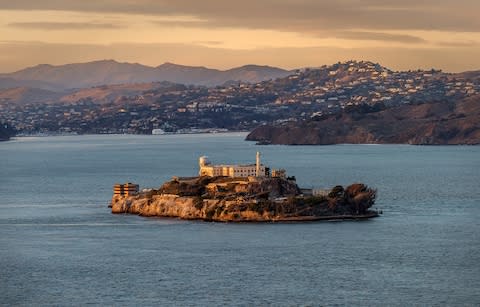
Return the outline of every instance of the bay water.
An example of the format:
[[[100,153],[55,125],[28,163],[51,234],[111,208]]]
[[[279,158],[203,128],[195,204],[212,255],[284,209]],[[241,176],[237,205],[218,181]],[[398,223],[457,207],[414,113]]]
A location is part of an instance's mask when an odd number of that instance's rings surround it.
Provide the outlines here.
[[[26,305],[44,306],[57,305],[178,305],[182,306],[251,305],[353,305],[357,306],[452,305],[480,305],[480,146],[343,145],[323,146],[260,146],[244,141],[245,133],[146,136],[118,135],[23,137],[0,143],[0,303],[7,306]],[[299,186],[309,188],[327,188],[361,182],[378,189],[377,209],[384,211],[380,217],[366,221],[295,223],[214,223],[163,218],[149,218],[132,215],[112,215],[108,206],[114,183],[135,182],[143,188],[158,187],[173,176],[192,176],[198,173],[198,157],[206,154],[213,163],[254,163],[256,150],[262,152],[262,162],[273,168],[286,168],[288,175],[295,175]]]

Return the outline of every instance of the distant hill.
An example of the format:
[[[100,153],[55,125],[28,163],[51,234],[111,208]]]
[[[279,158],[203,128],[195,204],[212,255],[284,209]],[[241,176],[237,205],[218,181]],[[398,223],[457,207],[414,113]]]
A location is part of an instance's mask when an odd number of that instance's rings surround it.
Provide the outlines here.
[[[255,129],[247,136],[247,140],[257,141],[268,144],[303,145],[320,145],[350,143],[357,144],[408,144],[431,145],[454,144],[480,144],[480,94],[452,103],[441,102],[399,106],[375,112],[361,112],[354,110],[337,114],[314,120],[299,121],[277,126],[264,125]]]
[[[106,85],[99,86],[68,90],[61,92],[51,91],[37,88],[21,87],[5,89],[0,89],[0,102],[6,102],[17,105],[34,104],[41,104],[60,103],[75,104],[79,102],[87,100],[97,104],[101,104],[120,101],[126,97],[133,97],[142,95],[145,91],[162,91],[185,90],[186,86],[169,82],[151,82],[147,83],[122,84]]]
[[[480,73],[475,71],[455,74],[434,70],[394,71],[377,63],[366,61],[348,61],[322,66],[316,69],[304,69],[293,71],[287,76],[255,83],[231,81],[243,77],[253,81],[262,79],[283,71],[271,67],[250,65],[223,71],[165,63],[156,68],[135,64],[123,64],[112,61],[102,61],[95,63],[77,64],[58,66],[42,65],[16,73],[27,79],[49,76],[48,82],[71,82],[75,77],[79,85],[94,79],[101,83],[116,82],[116,84],[106,84],[54,91],[24,87],[0,90],[0,119],[18,127],[21,133],[36,133],[40,131],[53,131],[87,133],[148,133],[157,128],[170,132],[206,129],[250,130],[262,124],[252,135],[252,139],[289,144],[377,143],[412,143],[416,144],[475,143],[479,112],[473,107],[480,102]],[[192,86],[168,81],[156,82],[134,82],[128,78],[130,68],[142,72],[147,79],[162,71],[173,81],[180,82],[187,73],[191,82],[206,82],[217,83],[229,79],[221,86]],[[98,69],[98,74],[94,73],[92,67]],[[459,111],[460,106],[467,111]],[[92,76],[89,80],[86,71]],[[71,72],[78,69],[78,74]],[[472,99],[473,106],[467,99]]]
[[[56,66],[43,64],[6,74],[0,74],[0,88],[23,87],[27,86],[45,89],[59,89],[82,88],[101,85],[143,83],[165,81],[187,84],[211,86],[220,85],[226,82],[231,81],[255,82],[287,76],[290,72],[282,69],[266,66],[249,65],[224,71],[202,67],[195,67],[166,63],[156,67],[152,67],[135,63],[120,63],[113,60],[102,60],[85,63],[79,63]]]
[[[0,89],[0,101],[10,102],[16,104],[25,104],[29,103],[38,104],[52,103],[57,101],[62,95],[61,93],[47,90],[43,89],[24,87],[16,87],[18,88]]]
[[[133,97],[142,95],[145,91],[176,90],[183,90],[187,87],[183,85],[163,81],[165,82],[136,83],[138,84],[125,84],[105,85],[73,90],[71,92],[60,97],[58,101],[62,103],[69,103],[74,104],[79,101],[85,100],[89,100],[97,104],[101,104],[120,101],[126,97]]]
[[[236,81],[240,80],[247,81],[251,83],[255,83],[266,80],[275,79],[286,76],[291,74],[292,72],[281,69],[273,67],[268,66],[250,65],[246,65],[241,67],[231,69],[223,72],[224,78],[217,81],[219,83],[225,83],[225,81]]]
[[[48,90],[58,91],[63,89],[63,86],[46,82],[39,80],[27,80],[29,79],[20,80],[9,77],[4,77],[5,75],[0,74],[0,90],[21,87],[38,88]]]
[[[474,81],[479,81],[480,79],[480,70],[476,70],[478,71],[469,71],[453,74],[452,75],[453,78],[463,78],[468,79]]]

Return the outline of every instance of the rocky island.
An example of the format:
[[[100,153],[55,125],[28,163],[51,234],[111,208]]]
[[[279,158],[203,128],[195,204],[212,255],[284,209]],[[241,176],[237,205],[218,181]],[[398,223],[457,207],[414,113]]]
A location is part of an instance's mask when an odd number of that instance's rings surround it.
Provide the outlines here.
[[[164,183],[159,189],[148,189],[138,192],[138,185],[133,184],[115,185],[114,194],[111,203],[112,213],[127,213],[145,216],[172,217],[184,219],[196,219],[208,221],[231,222],[267,222],[364,219],[378,216],[377,212],[370,209],[375,201],[376,191],[364,184],[356,183],[345,188],[341,186],[336,186],[330,190],[300,189],[297,184],[294,177],[287,177],[284,170],[271,170],[260,163],[259,153],[257,153],[257,163],[248,165],[213,165],[204,157],[200,158],[200,171],[198,177],[181,178],[175,177]]]

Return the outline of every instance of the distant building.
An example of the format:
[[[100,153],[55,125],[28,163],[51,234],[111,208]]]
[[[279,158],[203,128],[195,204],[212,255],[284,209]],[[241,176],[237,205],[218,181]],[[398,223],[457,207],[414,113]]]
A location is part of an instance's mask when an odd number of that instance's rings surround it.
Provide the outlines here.
[[[214,177],[214,176],[239,177],[265,177],[267,168],[261,164],[260,159],[260,154],[261,153],[257,152],[255,164],[237,165],[215,165],[211,164],[207,157],[203,156],[199,158],[199,176],[209,176]]]
[[[129,196],[133,195],[137,195],[139,192],[139,184],[127,183],[125,184],[115,184],[114,187],[114,195]]]
[[[165,134],[165,131],[162,129],[156,128],[158,129],[153,129],[152,131],[152,135],[161,135]]]
[[[286,173],[285,169],[273,169],[271,175],[271,177],[286,178]]]

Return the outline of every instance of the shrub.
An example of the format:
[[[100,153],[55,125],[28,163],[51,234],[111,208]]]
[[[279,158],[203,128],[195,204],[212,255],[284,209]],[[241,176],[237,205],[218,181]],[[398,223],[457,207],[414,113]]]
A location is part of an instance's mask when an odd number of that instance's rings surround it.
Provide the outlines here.
[[[210,208],[210,209],[206,211],[206,218],[207,220],[211,220],[214,217],[215,213],[215,208]]]
[[[309,206],[313,206],[323,204],[326,202],[327,202],[327,198],[324,196],[310,196],[312,197],[308,197],[304,198],[304,203]]]
[[[223,206],[218,206],[215,210],[215,214],[216,216],[220,216],[223,211],[224,207],[223,209]]]
[[[197,210],[201,210],[203,207],[203,199],[200,197],[195,197],[194,200],[194,206]]]
[[[249,203],[248,206],[248,210],[260,213],[263,212],[263,208],[261,204],[258,202],[254,203]]]
[[[333,188],[332,189],[328,195],[329,198],[343,197],[344,195],[344,188],[342,186],[338,185]]]

